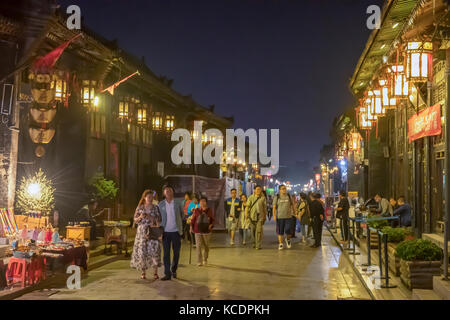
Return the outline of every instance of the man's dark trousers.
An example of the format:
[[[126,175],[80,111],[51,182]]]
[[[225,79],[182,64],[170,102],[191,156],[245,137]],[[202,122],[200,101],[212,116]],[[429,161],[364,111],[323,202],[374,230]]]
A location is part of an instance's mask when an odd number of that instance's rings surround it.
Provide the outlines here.
[[[163,258],[164,264],[164,272],[167,277],[171,277],[173,273],[176,273],[178,265],[179,258],[181,245],[181,235],[177,232],[164,232],[163,237],[163,246],[164,254]],[[173,255],[172,266],[171,264],[171,246],[173,251]]]
[[[319,218],[321,217],[314,217],[313,220],[313,232],[316,246],[320,246],[321,245],[322,231],[323,225],[323,221]]]
[[[348,241],[349,239],[349,217],[347,216],[343,216],[341,220],[341,234],[344,241]]]

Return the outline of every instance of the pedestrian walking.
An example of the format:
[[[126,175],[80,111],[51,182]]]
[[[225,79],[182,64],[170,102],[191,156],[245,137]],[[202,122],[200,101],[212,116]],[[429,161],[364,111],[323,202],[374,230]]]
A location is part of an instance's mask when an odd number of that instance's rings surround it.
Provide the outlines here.
[[[247,218],[246,219],[245,210],[247,206],[247,196],[243,193],[240,198],[240,202],[241,206],[239,221],[239,228],[240,238],[243,245],[246,245],[246,241],[250,233],[249,234],[250,228],[250,220],[251,219]]]
[[[313,230],[315,242],[311,247],[316,248],[321,246],[321,242],[322,232],[324,217],[324,210],[322,202],[320,200],[321,196],[319,193],[318,193],[311,194],[311,196],[310,213],[313,220]]]
[[[251,233],[254,239],[254,243],[253,247],[258,250],[261,249],[262,240],[263,236],[263,226],[265,222],[267,213],[267,201],[265,197],[262,192],[262,187],[258,185],[254,188],[254,193],[248,198],[246,210],[246,218],[250,218],[250,225]]]
[[[348,199],[345,191],[341,190],[339,194],[339,198],[340,200],[337,207],[336,212],[337,210],[336,218],[340,219],[341,234],[343,235],[343,239],[341,241],[342,244],[347,244],[349,240],[349,209],[350,207]]]
[[[137,226],[137,230],[131,259],[130,266],[141,271],[141,278],[146,280],[146,270],[153,267],[154,273],[154,280],[158,279],[158,269],[161,265],[161,250],[162,232],[160,224],[162,219],[158,207],[153,204],[153,199],[154,191],[148,189],[144,191],[136,209],[134,217],[134,221]]]
[[[293,206],[293,209],[291,215],[292,222],[291,225],[291,238],[297,238],[296,235],[296,229],[297,221],[296,212],[295,208],[297,208],[297,200],[295,195],[291,195],[292,202]]]
[[[306,231],[307,227],[308,226],[308,230],[310,228],[308,225],[310,224],[310,214],[309,205],[307,199],[307,195],[304,193],[300,193],[300,202],[298,208],[298,216],[297,216],[300,221],[301,237],[301,243],[305,243],[306,241],[307,235]]]
[[[310,219],[308,224],[307,233],[307,237],[313,239],[313,219],[311,215],[310,214]],[[312,197],[313,193],[311,192],[309,192],[307,196],[308,207],[310,208],[311,207],[312,199],[313,199]]]
[[[191,229],[190,227],[191,219],[195,209],[199,207],[200,205],[198,199],[198,197],[195,193],[194,195],[193,193],[191,202],[189,204],[187,211],[187,230],[184,231],[187,232],[189,239],[195,247],[196,243],[194,234],[189,230]]]
[[[272,209],[273,198],[272,195],[269,195],[267,198],[267,206],[268,210],[267,210],[268,212],[267,213],[268,221],[272,221],[271,220],[273,214]]]
[[[241,207],[239,198],[237,198],[237,191],[234,187],[231,191],[231,197],[225,201],[225,208],[226,216],[227,228],[230,234],[230,245],[233,246],[234,244],[235,233],[239,230],[239,219],[241,211]]]
[[[209,254],[209,243],[214,221],[212,211],[207,205],[207,199],[204,195],[200,199],[200,207],[195,210],[191,220],[190,229],[191,227],[191,232],[195,234],[196,241],[197,245],[196,247],[197,257],[198,266],[207,265],[207,262]]]
[[[292,226],[293,221],[292,216],[295,211],[291,196],[287,193],[287,189],[285,185],[280,185],[279,190],[281,192],[274,197],[272,211],[273,209],[273,218],[276,222],[277,227],[278,243],[279,241],[278,249],[281,250],[284,248],[282,240],[285,240],[287,248],[291,248]],[[284,239],[284,235],[287,237]]]
[[[189,226],[187,223],[187,221],[188,213],[187,213],[189,205],[191,201],[191,193],[189,192],[185,192],[183,201],[182,202],[182,206],[184,215],[183,220],[183,234],[182,238],[187,241],[189,240],[188,238],[189,230]]]
[[[161,225],[164,229],[163,238],[163,246],[164,254],[163,258],[164,264],[164,270],[165,276],[161,279],[162,281],[169,280],[173,277],[176,278],[181,246],[181,236],[183,233],[182,221],[184,216],[183,209],[180,202],[174,200],[174,188],[166,184],[163,189],[165,200],[161,201],[158,206],[161,214],[162,220]],[[173,252],[172,265],[171,263],[171,249]]]

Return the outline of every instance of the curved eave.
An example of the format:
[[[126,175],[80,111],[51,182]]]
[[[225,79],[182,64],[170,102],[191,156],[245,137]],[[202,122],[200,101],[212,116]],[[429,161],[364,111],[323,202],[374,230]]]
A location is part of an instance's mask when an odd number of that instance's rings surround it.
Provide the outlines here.
[[[380,29],[374,29],[371,34],[366,44],[366,46],[358,62],[355,70],[350,82],[350,88],[353,94],[357,94],[364,91],[375,73],[383,61],[383,57],[389,53],[395,41],[401,34],[415,8],[421,3],[421,0],[388,0],[383,8]]]

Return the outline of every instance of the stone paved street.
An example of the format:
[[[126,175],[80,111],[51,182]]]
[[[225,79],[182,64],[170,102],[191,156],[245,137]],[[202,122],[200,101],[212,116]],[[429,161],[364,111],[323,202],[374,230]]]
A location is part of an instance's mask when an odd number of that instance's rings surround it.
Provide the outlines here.
[[[20,299],[332,299],[371,299],[327,230],[323,230],[323,247],[315,250],[306,245],[297,243],[299,239],[295,239],[291,249],[277,250],[274,221],[266,223],[263,249],[258,251],[252,249],[251,245],[229,248],[227,235],[222,233],[213,234],[208,267],[197,267],[195,263],[195,253],[193,248],[191,265],[189,265],[189,245],[183,243],[177,280],[163,282],[159,280],[141,280],[137,271],[129,268],[129,260],[120,260],[90,272],[84,279],[80,290],[71,290],[65,289],[37,291],[21,297]],[[163,275],[162,267],[159,273]]]

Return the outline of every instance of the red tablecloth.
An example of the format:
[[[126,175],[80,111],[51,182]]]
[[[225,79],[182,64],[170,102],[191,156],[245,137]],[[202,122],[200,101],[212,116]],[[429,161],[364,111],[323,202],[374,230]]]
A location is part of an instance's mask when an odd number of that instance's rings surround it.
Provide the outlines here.
[[[68,249],[60,251],[56,250],[50,250],[44,249],[43,252],[47,252],[51,253],[62,254],[63,256],[63,262],[66,264],[74,264],[79,266],[86,270],[87,270],[87,249],[84,245],[79,247],[75,247]]]

